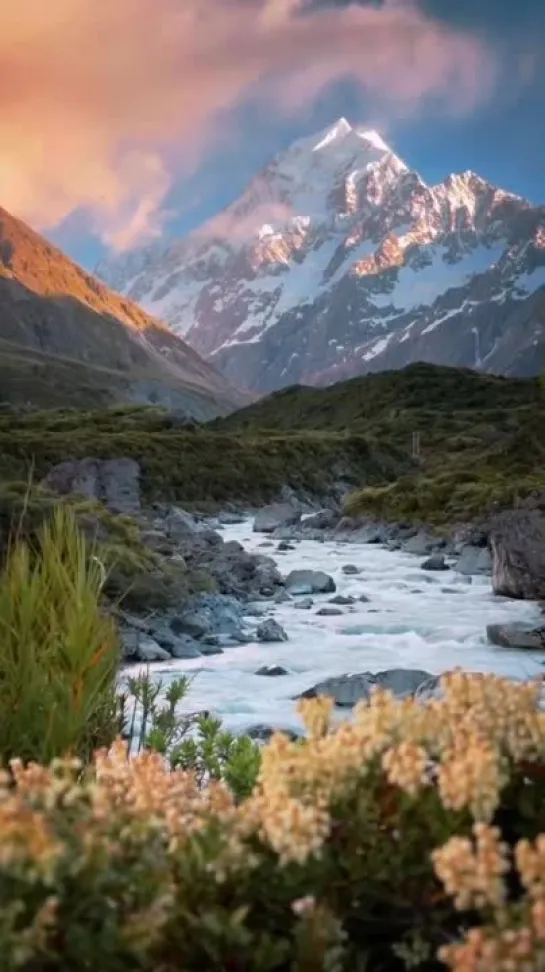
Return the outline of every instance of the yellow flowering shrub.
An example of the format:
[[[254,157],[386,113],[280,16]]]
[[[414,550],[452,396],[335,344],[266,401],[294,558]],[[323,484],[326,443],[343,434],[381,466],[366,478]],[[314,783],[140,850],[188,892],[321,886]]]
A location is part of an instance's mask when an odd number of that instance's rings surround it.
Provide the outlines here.
[[[540,683],[516,684],[496,677],[455,671],[442,678],[442,698],[420,703],[379,691],[355,709],[352,720],[334,725],[331,699],[302,700],[299,708],[308,732],[304,741],[292,741],[279,732],[263,750],[259,779],[250,795],[241,800],[221,781],[206,785],[193,773],[171,768],[158,752],[144,752],[130,760],[122,742],[96,753],[92,767],[83,769],[77,761],[57,761],[46,767],[12,762],[0,783],[0,967],[3,972],[73,972],[77,969],[117,972],[399,972],[407,968],[469,972],[545,972],[545,713],[538,708]]]

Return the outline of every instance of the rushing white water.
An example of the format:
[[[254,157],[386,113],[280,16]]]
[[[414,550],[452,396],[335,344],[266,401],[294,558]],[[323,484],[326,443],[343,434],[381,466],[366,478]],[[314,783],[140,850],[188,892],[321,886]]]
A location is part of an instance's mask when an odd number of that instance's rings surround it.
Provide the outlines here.
[[[527,678],[543,672],[544,653],[508,650],[490,645],[486,638],[486,624],[520,621],[537,623],[541,616],[537,605],[493,596],[489,577],[473,577],[471,582],[454,571],[434,573],[420,569],[423,558],[401,552],[392,552],[375,545],[301,541],[292,552],[279,553],[274,548],[260,549],[264,536],[252,533],[252,521],[224,529],[225,540],[238,540],[249,550],[273,555],[283,573],[300,568],[321,569],[332,575],[337,585],[337,593],[355,596],[368,595],[369,602],[342,608],[342,616],[316,616],[317,609],[327,604],[332,595],[314,595],[314,607],[306,611],[295,608],[292,603],[261,605],[266,615],[274,617],[285,629],[290,639],[284,643],[261,644],[256,642],[228,649],[223,654],[190,661],[178,661],[154,667],[157,676],[165,680],[182,672],[194,675],[186,707],[191,710],[208,709],[220,717],[227,728],[239,731],[257,723],[283,728],[300,728],[293,697],[327,676],[351,672],[379,671],[389,668],[419,668],[437,674],[457,666],[474,671],[488,671],[517,678]],[[291,674],[277,677],[256,676],[259,666],[281,664]],[[344,576],[342,566],[348,563],[356,565],[362,572],[355,576]]]

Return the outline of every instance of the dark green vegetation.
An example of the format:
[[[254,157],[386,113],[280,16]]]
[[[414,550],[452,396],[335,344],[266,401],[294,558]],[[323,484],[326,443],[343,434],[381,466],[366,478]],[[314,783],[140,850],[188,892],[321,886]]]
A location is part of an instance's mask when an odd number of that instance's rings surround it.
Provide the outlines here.
[[[396,372],[367,376],[326,388],[290,388],[229,416],[192,429],[186,428],[164,409],[130,406],[88,411],[67,408],[25,412],[7,409],[0,413],[0,480],[27,481],[30,469],[36,482],[57,462],[89,456],[101,458],[132,457],[141,464],[143,498],[148,501],[172,501],[211,507],[233,501],[249,505],[263,503],[277,497],[283,486],[324,497],[339,481],[356,490],[346,505],[350,513],[370,513],[393,519],[422,520],[439,524],[475,518],[498,504],[508,506],[530,494],[545,490],[545,393],[537,380],[510,379],[421,364]],[[413,458],[413,435],[419,436],[419,458]]]
[[[170,415],[161,409],[126,407],[98,411],[52,410],[46,412],[0,413],[0,478],[24,480],[33,465],[35,478],[39,479],[55,464],[70,458],[94,456],[104,459],[124,456],[136,459],[141,464],[143,494],[150,500],[175,500],[190,503],[220,503],[232,500],[251,503],[264,502],[276,496],[284,484],[323,495],[335,481],[345,478],[355,486],[360,482],[377,483],[394,478],[406,465],[406,457],[388,444],[370,444],[363,434],[303,430],[299,433],[235,432],[202,426],[192,430],[182,429]]]
[[[337,429],[339,434],[365,434],[371,448],[388,447],[403,457],[404,468],[393,483],[367,487],[355,493],[346,504],[350,514],[367,513],[396,520],[420,520],[439,524],[475,518],[498,504],[506,507],[531,494],[545,490],[545,392],[537,379],[513,379],[418,363],[400,371],[365,376],[327,388],[289,388],[211,425],[256,434],[256,430],[302,428],[315,431]],[[414,434],[419,437],[419,460],[411,462]]]

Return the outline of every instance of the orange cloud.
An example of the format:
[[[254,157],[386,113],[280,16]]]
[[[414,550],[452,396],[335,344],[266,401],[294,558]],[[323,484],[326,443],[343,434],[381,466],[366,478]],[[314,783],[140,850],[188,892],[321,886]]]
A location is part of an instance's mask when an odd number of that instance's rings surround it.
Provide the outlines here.
[[[216,115],[251,97],[268,97],[281,113],[300,111],[331,81],[349,76],[362,84],[370,104],[379,104],[382,115],[392,119],[416,112],[428,96],[440,99],[445,111],[466,113],[489,94],[494,76],[494,58],[478,39],[428,19],[416,6],[403,0],[386,0],[384,6],[309,9],[305,0],[18,0],[0,9],[0,203],[41,230],[51,229],[76,210],[85,209],[93,227],[112,247],[124,248],[160,232],[163,202],[174,175],[192,169],[213,140]]]

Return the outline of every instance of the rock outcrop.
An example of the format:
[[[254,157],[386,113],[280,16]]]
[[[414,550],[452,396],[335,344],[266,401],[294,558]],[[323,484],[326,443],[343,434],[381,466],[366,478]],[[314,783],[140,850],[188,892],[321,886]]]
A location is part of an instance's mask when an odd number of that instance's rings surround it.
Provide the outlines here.
[[[489,535],[489,545],[492,558],[492,579],[493,589],[496,594],[519,599],[545,601],[545,519],[538,510],[517,509],[495,517],[490,526]]]

